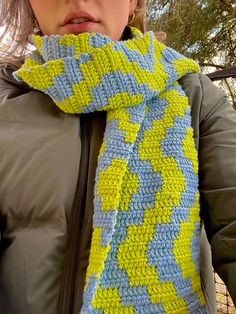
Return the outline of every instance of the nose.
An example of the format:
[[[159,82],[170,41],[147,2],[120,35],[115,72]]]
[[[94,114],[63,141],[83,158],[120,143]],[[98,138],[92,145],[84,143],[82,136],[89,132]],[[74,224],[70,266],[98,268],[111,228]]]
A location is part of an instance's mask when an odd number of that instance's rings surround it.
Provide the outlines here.
[[[70,5],[74,7],[74,9],[79,9],[79,7],[80,7],[84,4],[90,1],[88,0],[64,0],[66,4]]]

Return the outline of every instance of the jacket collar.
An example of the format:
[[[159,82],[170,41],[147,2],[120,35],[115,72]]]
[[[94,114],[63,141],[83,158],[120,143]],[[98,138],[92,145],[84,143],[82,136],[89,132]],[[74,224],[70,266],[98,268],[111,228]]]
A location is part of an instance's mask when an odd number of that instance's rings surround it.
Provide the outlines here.
[[[15,79],[13,75],[13,72],[20,68],[19,67],[13,64],[9,63],[0,63],[0,79],[2,79],[20,87],[22,87],[28,89],[33,89],[24,82],[20,82]]]

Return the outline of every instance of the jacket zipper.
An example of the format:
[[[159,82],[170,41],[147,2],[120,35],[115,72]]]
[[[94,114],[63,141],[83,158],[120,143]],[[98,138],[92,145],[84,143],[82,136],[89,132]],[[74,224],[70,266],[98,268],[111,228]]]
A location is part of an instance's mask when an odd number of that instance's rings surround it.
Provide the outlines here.
[[[73,314],[74,308],[75,287],[78,264],[79,253],[79,249],[78,244],[80,241],[81,232],[86,200],[87,180],[89,157],[90,142],[89,131],[89,123],[87,115],[81,115],[80,118],[81,142],[81,155],[79,171],[77,185],[72,209],[68,229],[67,249],[65,258],[64,263],[64,269],[62,277],[62,282],[59,300],[59,314]]]

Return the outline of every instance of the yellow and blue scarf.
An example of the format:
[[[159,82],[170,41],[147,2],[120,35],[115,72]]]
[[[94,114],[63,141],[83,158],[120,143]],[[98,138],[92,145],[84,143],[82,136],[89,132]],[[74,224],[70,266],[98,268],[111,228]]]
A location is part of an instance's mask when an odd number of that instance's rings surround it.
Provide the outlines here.
[[[99,157],[96,175],[92,242],[84,292],[82,313],[140,313],[206,313],[199,277],[199,231],[200,227],[198,181],[198,167],[197,154],[194,144],[188,100],[177,80],[189,73],[198,72],[199,68],[195,63],[157,41],[152,32],[143,34],[132,27],[132,39],[114,42],[107,36],[96,34],[33,36],[33,40],[37,48],[26,60],[24,64],[14,75],[32,87],[49,95],[60,109],[66,113],[79,114],[103,110],[107,111],[107,125]]]

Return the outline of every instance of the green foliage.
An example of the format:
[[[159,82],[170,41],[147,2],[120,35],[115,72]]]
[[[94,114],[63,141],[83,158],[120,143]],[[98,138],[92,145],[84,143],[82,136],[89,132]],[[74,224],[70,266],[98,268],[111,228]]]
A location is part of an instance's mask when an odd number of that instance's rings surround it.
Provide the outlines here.
[[[171,0],[167,1],[161,0],[147,0],[148,11],[147,22],[148,28],[157,31],[163,31],[167,33],[167,44],[185,55],[197,60],[202,66],[205,64],[217,64],[223,68],[235,65],[236,61],[236,5],[233,4],[234,0],[230,1],[212,0]]]

